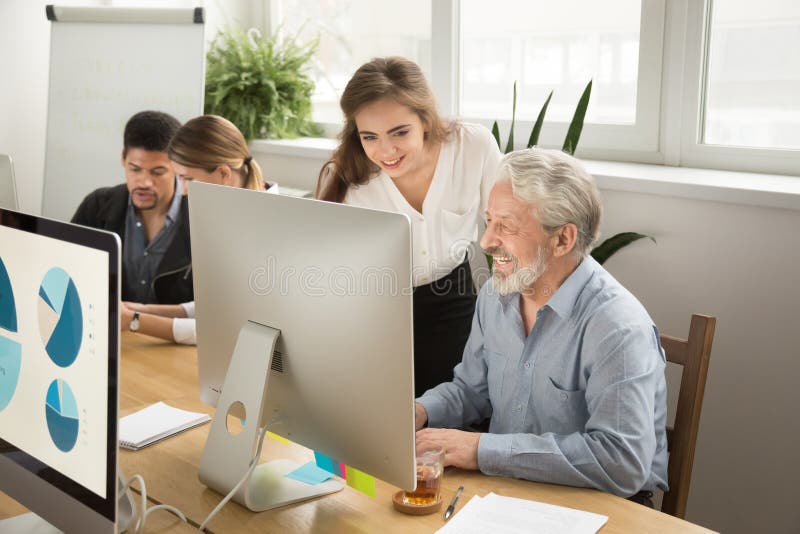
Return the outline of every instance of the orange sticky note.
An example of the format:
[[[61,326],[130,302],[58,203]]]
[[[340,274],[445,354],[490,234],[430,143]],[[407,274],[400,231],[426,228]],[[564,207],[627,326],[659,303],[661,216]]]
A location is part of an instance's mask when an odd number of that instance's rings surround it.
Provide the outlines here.
[[[364,493],[371,497],[375,497],[375,478],[372,476],[350,466],[346,466],[346,479],[348,486]]]

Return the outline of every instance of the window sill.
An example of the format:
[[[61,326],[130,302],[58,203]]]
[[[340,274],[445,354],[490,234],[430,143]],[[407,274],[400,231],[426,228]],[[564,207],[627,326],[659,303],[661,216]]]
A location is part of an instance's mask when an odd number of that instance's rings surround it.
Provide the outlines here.
[[[800,177],[715,170],[622,162],[591,160],[582,160],[587,169],[596,179],[600,189],[648,194],[785,209],[800,210]],[[318,159],[321,164],[330,157],[337,144],[337,140],[328,138],[302,138],[290,140],[255,140],[250,143],[252,151],[259,154],[301,158]]]

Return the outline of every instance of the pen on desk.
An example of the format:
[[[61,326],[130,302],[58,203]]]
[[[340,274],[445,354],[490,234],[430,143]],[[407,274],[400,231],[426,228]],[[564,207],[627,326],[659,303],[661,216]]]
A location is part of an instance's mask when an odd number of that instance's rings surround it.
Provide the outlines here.
[[[455,495],[446,510],[444,514],[444,520],[447,520],[453,515],[455,507],[460,496],[464,489],[462,484],[457,490]]]

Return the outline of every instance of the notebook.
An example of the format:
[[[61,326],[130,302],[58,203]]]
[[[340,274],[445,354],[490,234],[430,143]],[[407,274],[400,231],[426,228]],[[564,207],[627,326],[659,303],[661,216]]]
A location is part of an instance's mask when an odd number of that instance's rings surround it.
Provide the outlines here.
[[[159,402],[120,419],[119,430],[119,437],[120,445],[126,449],[137,450],[170,436],[206,422],[210,420],[210,416],[204,413],[188,411],[172,407],[163,402]]]

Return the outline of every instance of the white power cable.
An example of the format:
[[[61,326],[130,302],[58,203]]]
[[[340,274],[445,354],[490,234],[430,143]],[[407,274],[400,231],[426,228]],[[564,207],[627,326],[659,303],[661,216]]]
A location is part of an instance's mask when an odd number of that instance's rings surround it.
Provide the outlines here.
[[[250,476],[258,464],[261,454],[263,443],[267,432],[271,425],[281,419],[280,416],[266,424],[259,432],[259,436],[257,450],[251,460],[247,470],[234,487],[212,511],[200,525],[197,529],[202,533],[213,518],[226,503],[234,496],[241,486]]]
[[[169,511],[185,522],[187,521],[186,517],[180,510],[173,506],[164,504],[147,507],[146,486],[143,477],[138,474],[134,474],[123,486],[121,493],[127,492],[134,481],[138,481],[140,486],[140,502],[139,513],[135,523],[131,530],[135,534],[140,534],[143,532],[147,517],[151,512],[162,509]]]
[[[121,493],[127,492],[134,481],[138,481],[140,486],[140,511],[136,521],[132,529],[133,534],[142,534],[148,514],[161,509],[169,511],[185,522],[187,521],[185,515],[178,509],[174,506],[163,504],[147,507],[146,486],[143,478],[140,474],[135,474],[126,482],[121,491]],[[234,496],[241,486],[249,477],[256,467],[260,458],[265,437],[268,430],[272,425],[282,418],[278,417],[269,422],[259,431],[258,444],[254,455],[251,460],[247,470],[235,486],[210,513],[198,528],[198,530],[203,533],[208,524],[224,505]]]

